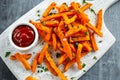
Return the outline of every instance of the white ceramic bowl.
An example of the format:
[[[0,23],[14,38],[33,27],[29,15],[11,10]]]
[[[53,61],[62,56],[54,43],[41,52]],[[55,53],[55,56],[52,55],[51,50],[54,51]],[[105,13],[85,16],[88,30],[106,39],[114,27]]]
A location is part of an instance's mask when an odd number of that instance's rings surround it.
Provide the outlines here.
[[[21,23],[19,23],[11,27],[10,31],[9,32],[9,40],[12,46],[17,49],[21,51],[29,50],[30,49],[37,44],[38,40],[38,32],[34,25],[30,24],[32,23],[23,22]],[[35,33],[35,38],[33,42],[33,43],[26,47],[20,47],[16,45],[13,41],[12,36],[14,30],[19,26],[21,25],[27,25],[32,28]]]

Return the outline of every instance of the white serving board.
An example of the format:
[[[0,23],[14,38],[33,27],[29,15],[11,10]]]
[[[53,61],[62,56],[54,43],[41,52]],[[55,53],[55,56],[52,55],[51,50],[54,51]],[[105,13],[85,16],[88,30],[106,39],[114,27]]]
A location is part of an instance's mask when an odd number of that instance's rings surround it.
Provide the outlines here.
[[[8,35],[11,27],[12,27],[16,24],[22,22],[27,22],[31,19],[32,20],[40,19],[39,18],[37,15],[37,10],[40,10],[40,14],[42,14],[49,4],[54,1],[59,5],[64,2],[66,2],[68,4],[73,1],[82,3],[82,0],[46,0],[42,2],[34,8],[24,15],[19,19],[16,21],[5,30],[0,36],[0,55],[8,67],[18,80],[25,80],[26,77],[30,75],[32,75],[38,78],[38,80],[58,80],[60,79],[54,76],[49,72],[38,73],[32,74],[32,72],[30,71],[26,71],[21,64],[17,61],[12,61],[8,58],[5,58],[5,52],[8,51],[12,52],[13,55],[16,52],[21,52],[12,47],[10,43],[9,44]],[[75,80],[79,79],[85,72],[82,71],[84,70],[88,71],[99,59],[103,56],[108,49],[112,46],[115,41],[115,39],[113,35],[109,31],[106,26],[104,22],[103,21],[103,26],[102,31],[105,37],[101,38],[96,35],[97,44],[98,44],[99,50],[97,52],[89,53],[89,54],[82,58],[82,62],[86,64],[85,68],[81,70],[78,70],[75,66],[77,65],[74,65],[71,69],[64,73],[70,79],[71,77],[75,77]],[[97,0],[93,1],[88,1],[94,4],[93,5],[92,7],[97,13],[99,9],[103,9],[103,12],[105,12],[105,11],[109,6],[119,0]],[[33,54],[40,51],[42,47],[42,42],[39,42],[35,47],[28,51],[22,52],[23,53],[31,53]],[[96,19],[95,15],[88,10],[88,11],[85,12],[91,17],[91,23],[95,24]],[[96,56],[97,58],[97,60],[94,60],[93,57]],[[102,43],[97,43],[101,40],[103,41]],[[31,63],[32,58],[28,61]]]

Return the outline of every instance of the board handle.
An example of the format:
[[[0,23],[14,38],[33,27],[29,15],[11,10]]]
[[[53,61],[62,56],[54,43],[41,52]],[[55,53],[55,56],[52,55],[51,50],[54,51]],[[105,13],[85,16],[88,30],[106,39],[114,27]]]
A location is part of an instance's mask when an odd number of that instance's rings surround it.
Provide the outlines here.
[[[118,1],[120,0],[95,0],[93,4],[94,4],[93,7],[95,7],[97,10],[102,9],[104,10],[102,11],[106,11],[106,9],[107,9],[112,5]]]

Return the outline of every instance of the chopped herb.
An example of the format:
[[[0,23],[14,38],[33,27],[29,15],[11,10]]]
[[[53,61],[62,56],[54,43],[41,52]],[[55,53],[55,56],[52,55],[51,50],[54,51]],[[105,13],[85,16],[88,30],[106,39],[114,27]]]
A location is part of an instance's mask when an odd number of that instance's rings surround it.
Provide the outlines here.
[[[46,68],[45,67],[44,72],[47,72],[48,70],[48,68]]]
[[[84,35],[87,36],[88,34],[88,32],[85,32]]]
[[[44,27],[46,24],[45,20],[43,23]]]
[[[37,10],[37,13],[41,12],[39,11],[41,10]]]
[[[6,52],[5,57],[8,57],[11,53],[12,52]]]
[[[82,65],[82,67],[83,69],[86,65],[84,62]]]
[[[90,8],[88,9],[96,15],[96,13],[94,9]]]
[[[39,65],[38,68],[42,68],[42,65]]]
[[[95,60],[97,60],[97,57],[95,56],[92,58]]]
[[[39,71],[38,69],[37,73],[41,72]]]
[[[98,43],[102,43],[102,40],[98,42]]]
[[[76,77],[71,77],[70,80],[72,80]]]
[[[58,58],[62,56],[61,55],[60,53],[56,53],[56,57]]]
[[[42,72],[43,72],[43,70],[39,71]]]
[[[44,66],[41,67],[44,71],[45,67]]]
[[[42,42],[42,45],[44,45],[44,42]]]
[[[86,70],[83,70],[83,72],[86,72]]]
[[[86,0],[82,0],[84,1],[81,3],[86,4],[87,3]]]
[[[37,15],[40,17],[40,14]]]
[[[77,47],[79,43],[77,41],[75,44],[76,48]]]

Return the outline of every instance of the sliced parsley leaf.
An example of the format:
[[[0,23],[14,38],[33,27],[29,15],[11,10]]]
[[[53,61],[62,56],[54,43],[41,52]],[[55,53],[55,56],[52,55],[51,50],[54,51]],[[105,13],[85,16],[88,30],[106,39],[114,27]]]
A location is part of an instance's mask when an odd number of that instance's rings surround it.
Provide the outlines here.
[[[41,10],[37,10],[37,13],[41,12],[39,11]]]
[[[88,34],[88,32],[85,32],[84,35],[87,36]]]
[[[77,47],[79,43],[77,41],[75,44],[76,48]]]
[[[82,65],[82,67],[83,69],[86,65],[84,62]]]
[[[5,57],[8,57],[11,53],[12,52],[6,52]]]
[[[40,17],[40,14],[38,14],[38,17]]]
[[[71,77],[70,80],[72,80],[76,77]]]
[[[43,72],[43,70],[39,71],[42,72]]]
[[[86,70],[83,70],[83,72],[86,72]]]
[[[82,4],[86,4],[87,3],[86,0],[83,0]]]
[[[102,43],[102,40],[101,40],[97,43]]]
[[[57,54],[56,52],[56,58],[62,57],[60,56],[62,55],[58,52]]]
[[[45,67],[44,72],[48,71],[48,68],[46,68]]]
[[[95,56],[92,58],[95,60],[97,60],[97,57]]]
[[[94,9],[92,8],[90,8],[88,9],[92,12],[96,15],[97,15]]]
[[[38,69],[37,73],[41,72],[39,71]]]
[[[40,65],[36,67],[41,68],[42,68],[42,65]]]

